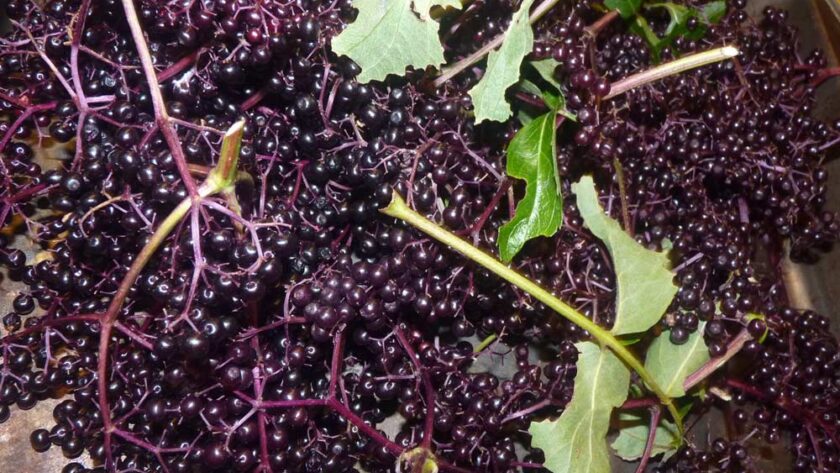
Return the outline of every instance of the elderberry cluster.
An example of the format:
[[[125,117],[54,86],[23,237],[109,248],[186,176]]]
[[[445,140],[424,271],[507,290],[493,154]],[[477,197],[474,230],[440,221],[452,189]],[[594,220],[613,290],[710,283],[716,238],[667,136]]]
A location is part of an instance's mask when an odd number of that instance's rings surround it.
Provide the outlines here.
[[[51,425],[34,426],[29,440],[38,453],[57,448],[69,460],[61,473],[132,471],[388,472],[412,465],[416,452],[432,454],[441,472],[539,471],[546,454],[530,446],[529,423],[560,414],[573,395],[577,342],[589,335],[489,272],[379,212],[397,191],[411,207],[485,250],[495,252],[499,227],[510,219],[523,187],[505,176],[505,149],[520,122],[475,125],[468,90],[479,80],[481,67],[473,67],[431,91],[432,71],[414,71],[382,82],[358,83],[359,65],[332,52],[329,42],[358,15],[350,1],[164,0],[10,0],[4,8],[12,26],[0,43],[0,265],[18,286],[3,324],[0,364],[0,420],[57,396]],[[840,140],[840,127],[813,118],[814,95],[827,61],[818,51],[801,60],[784,12],[770,9],[760,21],[747,18],[742,0],[730,1],[728,14],[699,41],[680,39],[660,53],[663,60],[725,44],[739,44],[740,57],[610,97],[611,85],[654,64],[652,50],[619,19],[608,20],[593,0],[559,3],[535,27],[535,48],[529,59],[554,58],[568,108],[578,119],[559,126],[557,158],[565,204],[563,226],[556,236],[531,241],[513,263],[516,268],[605,327],[615,320],[616,275],[605,247],[584,226],[569,188],[582,174],[595,174],[610,214],[641,242],[654,248],[671,247],[679,293],[663,322],[677,344],[702,327],[712,357],[725,354],[742,329],[752,336],[738,356],[751,361],[748,367],[709,380],[732,393],[771,444],[790,431],[797,471],[838,466],[838,348],[822,316],[789,309],[781,278],[774,270],[787,244],[799,258],[815,257],[838,238],[837,216],[826,211],[826,152]],[[447,60],[455,62],[505,32],[518,1],[477,0],[440,21]],[[710,453],[684,449],[656,469],[691,470],[748,463],[749,453],[737,438],[717,441]],[[245,121],[234,186],[221,193],[196,198],[203,181],[213,179],[226,131],[241,119]],[[161,237],[165,221],[186,202],[191,208]],[[511,90],[514,108],[542,105]],[[669,20],[652,12],[648,21],[662,33]]]

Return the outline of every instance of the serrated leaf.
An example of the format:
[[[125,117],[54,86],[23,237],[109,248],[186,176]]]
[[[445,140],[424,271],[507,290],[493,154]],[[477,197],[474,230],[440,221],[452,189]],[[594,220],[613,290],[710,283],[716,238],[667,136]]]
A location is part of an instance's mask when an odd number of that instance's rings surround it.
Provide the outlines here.
[[[438,36],[438,24],[429,17],[429,10],[433,5],[448,6],[459,6],[458,2],[451,0],[354,0],[353,5],[358,11],[357,19],[331,41],[332,50],[338,55],[346,55],[358,64],[362,69],[357,79],[361,83],[385,79],[389,74],[403,75],[408,66],[421,69],[427,66],[438,66],[444,62],[443,49]]]
[[[605,0],[604,5],[611,10],[617,10],[623,18],[627,19],[633,17],[637,13],[642,2],[642,0]]]
[[[678,288],[673,282],[667,253],[648,250],[627,234],[616,221],[605,214],[599,203],[597,191],[591,176],[585,176],[577,183],[573,184],[572,191],[577,197],[577,206],[585,223],[592,233],[602,241],[610,253],[616,274],[617,286],[617,296],[615,321],[611,332],[616,335],[644,332],[657,322],[670,304]]]
[[[703,334],[705,323],[701,323],[697,330],[689,336],[688,341],[680,345],[673,344],[670,340],[670,332],[666,331],[661,334],[653,341],[648,349],[645,362],[645,367],[657,383],[669,397],[676,398],[684,396],[685,392],[683,385],[687,377],[710,359],[707,345],[704,340]]]
[[[503,43],[499,48],[489,53],[485,73],[479,82],[468,92],[473,102],[476,124],[487,120],[503,122],[513,115],[510,106],[505,99],[506,90],[519,80],[521,63],[524,58],[533,49],[533,33],[529,21],[529,10],[534,0],[524,0],[518,10],[514,13],[510,25],[506,31]]]
[[[631,412],[620,412],[619,417],[619,435],[611,445],[617,456],[626,461],[635,461],[643,455],[650,430],[650,422],[637,413]],[[676,425],[668,419],[662,417],[657,428],[650,456],[675,452],[678,441],[678,431]]]
[[[542,449],[546,456],[543,466],[553,473],[571,473],[608,472],[610,468],[609,452],[606,439],[612,410],[622,404],[627,397],[630,380],[630,371],[608,348],[602,349],[592,342],[580,342],[575,345],[579,352],[572,399],[558,419],[553,421],[532,422],[529,428],[533,446]]]
[[[526,180],[526,193],[517,205],[514,217],[500,228],[498,239],[500,257],[504,261],[509,261],[520,251],[527,241],[538,236],[552,236],[562,223],[563,207],[562,197],[559,192],[558,173],[555,156],[555,130],[556,112],[550,111],[525,124],[515,135],[508,146],[506,168],[508,176]]]

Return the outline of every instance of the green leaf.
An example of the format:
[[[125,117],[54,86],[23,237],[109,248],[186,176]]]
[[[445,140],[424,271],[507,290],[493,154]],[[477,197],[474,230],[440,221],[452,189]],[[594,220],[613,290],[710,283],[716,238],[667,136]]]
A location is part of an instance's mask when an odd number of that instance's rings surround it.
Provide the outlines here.
[[[551,109],[556,109],[560,104],[558,95],[552,91],[542,89],[537,85],[526,79],[522,79],[519,84],[518,87],[520,91],[542,98],[546,105]]]
[[[443,8],[452,7],[450,8],[461,9],[462,7],[460,0],[413,0],[414,9],[423,20],[427,21],[431,20],[430,10],[436,6]]]
[[[630,26],[632,32],[646,40],[651,47],[652,54],[655,62],[659,61],[661,45],[662,40],[658,37],[644,17],[640,15],[637,15]]]
[[[683,34],[687,32],[686,23],[693,16],[693,11],[687,7],[670,2],[664,3],[656,3],[646,6],[649,8],[664,8],[668,13],[670,18],[669,23],[664,33],[664,38],[670,38],[678,34]]]
[[[633,17],[637,13],[642,2],[642,0],[605,0],[604,5],[611,10],[618,10],[622,17],[626,19]]]
[[[542,96],[543,92],[537,85],[526,79],[520,80],[519,88],[521,91],[540,97]]]
[[[703,337],[705,322],[698,327],[695,332],[690,335],[688,341],[681,345],[675,345],[670,340],[670,332],[666,331],[661,334],[653,341],[648,349],[645,362],[645,367],[657,383],[669,397],[677,398],[686,395],[683,386],[686,378],[710,359],[707,346]]]
[[[656,36],[647,24],[639,25],[643,31],[643,35],[651,45],[657,58],[662,49],[672,43],[677,37],[684,36],[691,40],[698,40],[705,35],[708,25],[720,21],[726,12],[726,5],[724,0],[715,0],[697,9],[690,8],[673,2],[664,2],[648,4],[645,8],[661,8],[666,10],[669,16],[669,23],[662,37]],[[693,30],[689,30],[687,24],[691,18],[697,18],[702,23]],[[652,37],[657,39],[652,42]]]
[[[627,461],[635,461],[643,455],[650,430],[650,422],[642,416],[634,412],[620,412],[619,417],[619,434],[611,446],[619,457]],[[666,457],[676,451],[676,446],[679,442],[677,428],[675,424],[666,418],[662,417],[656,430],[651,456],[666,453]]]
[[[667,254],[648,250],[627,234],[617,222],[604,213],[599,203],[597,191],[591,176],[585,176],[577,183],[573,184],[572,191],[577,195],[577,206],[584,221],[594,235],[603,241],[611,256],[617,278],[617,307],[615,321],[611,332],[616,335],[631,333],[644,332],[657,322],[670,304],[678,288],[672,281],[673,276],[669,268],[670,264]]]
[[[546,82],[553,86],[556,90],[561,91],[562,89],[560,82],[556,80],[554,73],[557,67],[561,64],[552,58],[547,58],[542,60],[530,61],[528,64],[535,69]]]
[[[577,121],[577,117],[566,109],[566,101],[560,84],[554,77],[554,70],[559,64],[556,60],[550,58],[537,61],[529,61],[518,86],[519,90],[542,98],[548,108],[555,110],[559,114],[573,121]],[[534,119],[533,115],[526,112],[524,118],[521,110],[516,117],[524,124]]]
[[[429,8],[435,5],[460,7],[459,2],[452,0],[354,0],[353,5],[358,11],[357,19],[332,40],[332,50],[338,55],[346,55],[358,64],[362,70],[357,78],[359,82],[365,83],[374,80],[383,80],[390,74],[403,75],[408,66],[421,69],[427,66],[438,66],[444,62],[443,49],[438,36],[438,24],[429,17]]]
[[[548,85],[551,90],[543,89],[542,95],[544,100],[561,115],[572,121],[577,121],[577,117],[566,108],[566,100],[560,82],[555,79],[554,72],[559,63],[555,60],[551,58],[541,60],[528,62],[532,67]],[[547,97],[551,97],[551,103]]]
[[[612,410],[622,404],[627,396],[630,380],[630,371],[608,348],[601,349],[593,342],[580,342],[575,345],[580,352],[578,360],[572,399],[560,417],[553,421],[532,422],[529,428],[533,446],[542,449],[545,455],[544,467],[553,473],[569,473],[610,472],[610,458],[606,439]]]
[[[726,12],[726,0],[714,0],[696,9],[690,8],[674,2],[662,2],[646,4],[644,8],[661,8],[666,10],[669,15],[669,23],[661,38],[654,32],[645,18],[637,11],[630,24],[631,31],[646,40],[650,46],[652,55],[655,62],[659,62],[660,54],[663,49],[672,43],[677,37],[684,36],[691,40],[701,39],[706,33],[708,25],[716,23],[722,19]],[[689,31],[686,24],[692,17],[700,20],[701,24],[693,30]],[[625,16],[625,19],[631,19],[632,16]]]
[[[718,1],[713,1],[701,7],[700,11],[700,15],[703,21],[707,24],[713,24],[719,22],[724,16],[726,12],[726,0],[716,0]]]
[[[500,258],[504,261],[510,261],[522,248],[527,241],[538,236],[552,236],[562,223],[563,211],[562,197],[559,192],[557,168],[555,154],[555,130],[556,112],[550,111],[525,124],[512,139],[507,149],[507,175],[526,180],[526,194],[518,204],[513,218],[500,228],[498,238]]]
[[[538,115],[527,110],[522,109],[522,110],[517,111],[516,118],[522,125],[526,125],[534,120]]]
[[[487,120],[503,122],[513,115],[510,106],[505,99],[506,90],[519,80],[521,63],[523,59],[533,49],[533,33],[529,21],[529,10],[534,0],[523,0],[521,6],[513,16],[510,25],[505,33],[505,38],[499,49],[490,52],[488,57],[486,70],[480,81],[468,92],[473,101],[476,124]]]

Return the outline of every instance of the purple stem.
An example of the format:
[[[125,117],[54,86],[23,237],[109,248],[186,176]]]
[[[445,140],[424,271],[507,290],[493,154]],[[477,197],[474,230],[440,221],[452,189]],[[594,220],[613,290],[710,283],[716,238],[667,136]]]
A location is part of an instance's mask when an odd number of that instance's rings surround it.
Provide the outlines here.
[[[636,470],[636,473],[644,473],[651,455],[656,435],[656,431],[659,423],[661,412],[658,405],[655,405],[650,407],[651,419],[647,441],[641,460]]]
[[[424,389],[425,394],[426,412],[423,435],[421,441],[421,445],[425,450],[430,450],[431,446],[434,422],[435,391],[429,375],[427,371],[420,361],[401,327],[398,326],[394,328],[394,334],[408,356],[413,366],[415,371],[419,372]]]

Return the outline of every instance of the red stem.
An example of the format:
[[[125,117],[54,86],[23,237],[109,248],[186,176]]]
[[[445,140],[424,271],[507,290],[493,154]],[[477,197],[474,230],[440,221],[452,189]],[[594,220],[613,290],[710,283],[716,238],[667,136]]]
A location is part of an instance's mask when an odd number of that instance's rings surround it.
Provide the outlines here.
[[[641,460],[636,470],[636,473],[643,473],[645,470],[649,461],[655,441],[656,433],[660,418],[661,413],[658,405],[655,405],[650,408],[651,415],[651,419],[647,441]]]
[[[478,220],[474,223],[469,232],[473,236],[477,235],[483,227],[489,217],[495,210],[501,199],[506,193],[511,184],[510,180],[505,179],[501,184],[495,195],[492,198],[490,202],[482,213]]]
[[[111,333],[124,302],[127,297],[132,286],[148,262],[159,247],[164,241],[174,226],[173,220],[177,223],[183,215],[177,216],[180,210],[184,215],[191,206],[192,198],[187,198],[162,222],[149,241],[138,254],[126,274],[123,278],[105,313],[101,315],[101,327],[99,344],[97,372],[98,394],[99,407],[102,413],[106,459],[106,469],[113,468],[113,462],[111,446],[111,436],[115,429],[111,415],[107,392],[108,374],[108,358]]]
[[[544,399],[528,407],[515,412],[510,414],[502,420],[502,424],[515,420],[537,411],[552,404],[552,401],[549,399]]]
[[[171,78],[184,70],[196,61],[202,49],[200,48],[187,55],[177,61],[164,70],[157,74],[158,81],[163,82]]]
[[[394,333],[397,339],[408,356],[414,368],[419,374],[424,388],[426,408],[423,436],[421,440],[421,447],[427,450],[431,450],[431,445],[434,422],[435,392],[431,379],[427,371],[420,361],[401,327],[397,326],[394,329]]]
[[[815,413],[802,406],[794,400],[781,397],[771,399],[758,389],[740,380],[731,378],[726,380],[726,384],[764,402],[768,402],[785,411],[795,418],[808,425],[817,425],[829,436],[835,445],[840,445],[835,435],[834,428],[826,423]]]
[[[840,75],[840,67],[834,67],[832,68],[828,68],[820,69],[817,74],[812,81],[812,85],[815,87],[819,87],[821,85],[826,81],[832,78]]]
[[[34,195],[42,191],[47,188],[46,184],[41,183],[30,187],[20,191],[5,199],[6,203],[11,204],[17,203]]]
[[[336,399],[337,386],[338,386],[341,375],[341,366],[344,350],[344,343],[345,339],[343,329],[337,331],[333,338],[333,350],[330,368],[329,391],[329,399]]]
[[[246,99],[240,106],[241,111],[246,111],[252,108],[262,101],[268,93],[267,88],[262,88]]]
[[[687,391],[706,378],[721,367],[743,348],[744,344],[752,338],[746,329],[742,329],[740,333],[729,343],[725,352],[719,357],[713,358],[707,362],[697,370],[689,375],[685,380],[683,384],[684,390]]]
[[[589,26],[584,29],[586,33],[593,38],[597,36],[601,30],[610,24],[614,20],[619,16],[619,12],[616,10],[614,10],[609,12],[604,15],[598,20]]]
[[[146,79],[153,105],[155,120],[172,154],[182,180],[189,194],[193,197],[197,195],[197,186],[189,171],[188,164],[180,142],[169,118],[149,51],[139,20],[133,0],[122,0],[123,7]]]
[[[517,92],[513,95],[516,99],[526,104],[539,109],[540,113],[545,111],[549,109],[548,108],[543,100],[530,94],[522,92]]]
[[[137,333],[133,330],[117,321],[114,325],[117,329],[136,343],[141,346],[148,350],[153,350],[153,346],[151,342],[143,338]]]
[[[281,408],[308,407],[320,407],[327,406],[329,402],[329,399],[309,399],[289,400],[267,401],[256,401],[252,399],[248,399],[253,403],[256,402],[255,406],[262,409]]]
[[[260,462],[262,471],[271,472],[272,470],[269,459],[268,445],[267,444],[266,420],[265,410],[259,409],[257,412],[258,430],[260,447]],[[254,381],[253,384],[255,399],[261,400],[264,388],[263,384],[265,380],[261,378],[260,372],[265,373],[263,355],[259,341],[259,337],[254,336],[250,341],[250,344],[257,356],[258,364],[253,370]],[[252,326],[256,326],[259,322],[259,309],[257,303],[252,303],[247,306],[250,313],[250,319]]]
[[[100,316],[97,314],[81,314],[83,315],[67,316],[45,320],[34,326],[24,328],[24,329],[8,334],[1,339],[4,344],[35,332],[37,332],[50,327],[57,326],[77,321],[94,321],[99,320]]]
[[[8,102],[22,109],[24,109],[30,106],[29,98],[25,96],[19,99],[2,92],[0,92],[0,99]]]
[[[16,131],[22,124],[25,121],[33,114],[42,111],[49,110],[56,107],[56,101],[52,101],[41,104],[33,105],[25,109],[12,124],[7,131],[0,142],[0,152],[2,152]]]
[[[639,398],[629,399],[624,402],[618,409],[625,410],[643,408],[647,408],[652,407],[658,404],[658,400],[652,397],[648,398]]]
[[[328,406],[341,416],[357,427],[363,433],[387,449],[392,454],[397,457],[403,453],[403,448],[398,445],[389,439],[376,429],[367,423],[360,417],[351,411],[348,407],[343,405],[335,398],[330,398],[327,402]]]

